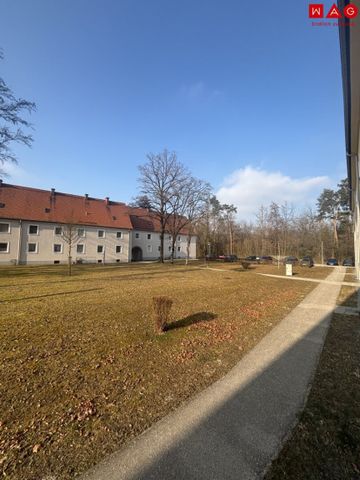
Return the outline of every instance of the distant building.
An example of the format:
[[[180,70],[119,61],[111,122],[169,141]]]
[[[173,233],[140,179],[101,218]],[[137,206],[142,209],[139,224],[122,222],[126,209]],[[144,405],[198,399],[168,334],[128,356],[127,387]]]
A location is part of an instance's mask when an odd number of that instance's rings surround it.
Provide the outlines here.
[[[0,181],[0,264],[65,264],[68,260],[68,245],[63,236],[70,228],[75,231],[76,240],[72,247],[72,259],[74,263],[115,263],[158,259],[160,255],[160,236],[159,223],[152,213],[145,209],[130,207],[124,203],[112,201],[108,198],[102,199],[93,198],[86,194],[81,196],[57,192],[53,188],[49,191],[7,184]],[[176,240],[175,258],[186,258],[187,250],[187,231],[184,229]],[[171,237],[167,232],[164,244],[164,257],[171,257]],[[190,258],[196,258],[196,237],[192,235],[190,245]]]

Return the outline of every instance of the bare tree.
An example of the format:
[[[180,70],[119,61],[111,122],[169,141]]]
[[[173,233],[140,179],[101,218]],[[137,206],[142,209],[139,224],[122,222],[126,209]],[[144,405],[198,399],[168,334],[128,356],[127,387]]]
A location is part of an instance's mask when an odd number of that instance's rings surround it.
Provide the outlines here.
[[[187,264],[188,262],[191,239],[191,235],[194,234],[194,229],[196,221],[203,215],[205,208],[205,204],[209,197],[211,188],[208,183],[190,176],[191,177],[184,177],[181,182],[176,183],[176,189],[169,202],[171,207],[171,214],[168,220],[168,230],[172,237],[171,254],[171,261],[173,262],[175,255],[176,240],[178,236],[186,226],[188,231],[187,240]]]
[[[169,152],[165,149],[164,151],[156,155],[151,153],[147,155],[147,162],[143,165],[139,167],[140,175],[139,182],[141,189],[141,193],[146,196],[151,205],[153,215],[158,219],[160,226],[160,261],[164,263],[164,238],[168,223],[169,218],[172,213],[172,209],[171,202],[173,202],[174,197],[179,189],[179,185],[183,183],[185,178],[188,177],[188,173],[184,166],[178,160],[175,152]]]
[[[67,245],[68,249],[68,273],[70,277],[72,274],[72,249],[78,242],[81,238],[78,231],[78,226],[73,223],[68,223],[62,226],[62,231],[61,236],[64,241]]]
[[[3,165],[7,162],[12,162],[16,163],[16,158],[10,147],[14,143],[18,143],[31,146],[33,139],[31,135],[25,134],[21,127],[33,127],[28,121],[24,119],[22,115],[24,111],[30,113],[36,109],[35,103],[16,97],[4,81],[0,76],[0,118],[4,123],[0,127],[0,164]],[[4,58],[2,52],[0,49],[0,60]],[[0,175],[6,175],[4,171],[0,170]]]

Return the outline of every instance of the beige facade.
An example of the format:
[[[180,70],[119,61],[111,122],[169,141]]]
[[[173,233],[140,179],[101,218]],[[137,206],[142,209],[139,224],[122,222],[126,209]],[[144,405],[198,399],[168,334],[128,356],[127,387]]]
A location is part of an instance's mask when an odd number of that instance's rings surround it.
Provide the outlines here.
[[[160,233],[156,232],[151,232],[136,230],[132,230],[132,259],[139,260],[151,260],[159,258],[160,254]],[[177,236],[175,247],[175,259],[185,259],[187,255],[187,243],[188,239],[187,235],[182,234]],[[170,258],[171,254],[172,237],[168,234],[165,234],[164,243],[164,258]],[[192,260],[196,258],[196,236],[191,237],[189,256]]]
[[[160,234],[156,232],[141,231],[93,226],[79,225],[74,226],[76,237],[71,249],[71,255],[73,263],[121,263],[133,260],[155,260],[159,258],[160,246]],[[68,262],[68,253],[69,246],[65,239],[68,226],[57,223],[40,222],[0,219],[0,264],[64,264]],[[187,252],[187,236],[182,234],[178,236],[175,249],[175,258],[186,258]],[[165,253],[165,258],[169,258],[171,253],[171,236],[166,234],[164,247]],[[190,258],[196,258],[196,237],[192,236],[190,246]]]
[[[67,226],[55,223],[36,222],[0,219],[0,263],[15,264],[45,264],[68,263],[69,245],[65,239]],[[75,227],[75,236],[71,250],[72,261],[82,263],[107,263],[130,262],[130,241],[131,235],[129,230],[79,225]]]

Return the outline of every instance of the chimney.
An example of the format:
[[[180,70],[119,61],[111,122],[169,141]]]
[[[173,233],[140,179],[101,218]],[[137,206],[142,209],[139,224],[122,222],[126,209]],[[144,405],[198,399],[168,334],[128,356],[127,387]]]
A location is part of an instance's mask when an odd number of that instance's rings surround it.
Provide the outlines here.
[[[55,195],[55,188],[51,188],[51,196],[54,197]]]
[[[2,186],[3,182],[2,178],[1,180],[0,178],[0,188]]]
[[[85,193],[85,200],[88,200],[88,196],[89,197],[88,193]]]
[[[106,205],[109,205],[110,201],[109,197],[106,197],[105,200]]]

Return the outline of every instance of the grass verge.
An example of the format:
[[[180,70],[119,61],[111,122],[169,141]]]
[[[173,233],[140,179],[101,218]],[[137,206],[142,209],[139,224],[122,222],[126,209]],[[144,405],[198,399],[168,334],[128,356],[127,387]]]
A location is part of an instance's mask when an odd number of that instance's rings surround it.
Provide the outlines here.
[[[33,267],[5,268],[0,270],[0,340],[2,347],[0,354],[0,469],[3,476],[12,479],[38,480],[49,477],[59,480],[72,478],[124,444],[193,395],[222,376],[306,295],[317,284],[262,277],[253,273],[257,270],[214,271],[201,269],[194,265],[154,265],[119,266],[75,266],[73,277],[67,277],[65,267]],[[163,336],[155,335],[152,314],[152,296],[165,295],[174,300],[170,329]]]
[[[294,480],[313,479],[330,479],[335,480],[360,479],[360,324],[359,317],[334,314],[306,406],[300,417],[299,423],[278,457],[272,464],[264,479],[269,480],[290,479]],[[343,303],[354,295],[353,291],[345,293],[344,286],[339,299]]]

